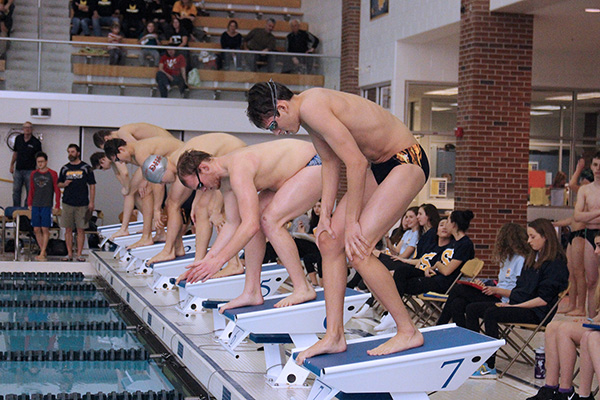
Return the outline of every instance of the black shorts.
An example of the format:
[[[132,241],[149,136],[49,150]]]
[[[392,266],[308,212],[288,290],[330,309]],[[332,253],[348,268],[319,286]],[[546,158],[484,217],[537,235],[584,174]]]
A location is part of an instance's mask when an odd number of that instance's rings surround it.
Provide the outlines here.
[[[430,169],[428,159],[424,150],[420,144],[416,144],[408,148],[397,153],[388,160],[381,163],[371,164],[371,169],[378,184],[381,184],[395,166],[406,164],[413,164],[421,167],[425,175],[425,182],[429,178]]]

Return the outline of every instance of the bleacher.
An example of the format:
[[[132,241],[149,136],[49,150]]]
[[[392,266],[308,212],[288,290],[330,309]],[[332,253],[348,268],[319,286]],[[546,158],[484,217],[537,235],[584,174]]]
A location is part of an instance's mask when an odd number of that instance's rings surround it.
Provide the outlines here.
[[[89,94],[96,93],[124,95],[135,89],[138,95],[147,96],[155,96],[157,92],[155,77],[158,68],[140,66],[139,57],[141,47],[136,39],[123,39],[122,43],[136,46],[127,48],[126,65],[108,65],[107,37],[73,36],[74,48],[72,55],[72,70],[74,74],[73,91],[84,91]],[[285,51],[282,41],[290,31],[289,19],[301,17],[301,0],[210,0],[198,9],[203,10],[202,16],[195,17],[194,26],[206,31],[211,42],[189,42],[189,48],[207,49],[209,56],[216,54],[209,50],[220,49],[219,36],[227,29],[227,25],[232,15],[252,16],[255,18],[237,18],[239,32],[244,35],[252,29],[265,27],[265,17],[274,17],[277,21],[273,34],[278,38],[278,51]],[[255,83],[273,79],[287,85],[297,92],[313,86],[324,86],[324,77],[320,75],[308,75],[261,72],[204,69],[202,62],[196,62],[201,84],[189,87],[184,96],[219,99],[223,93],[244,93]],[[199,51],[191,51],[191,56],[194,60],[198,59]],[[302,21],[300,29],[308,29],[308,24]],[[280,58],[275,68],[278,70],[282,63]],[[210,12],[210,16],[203,15]]]

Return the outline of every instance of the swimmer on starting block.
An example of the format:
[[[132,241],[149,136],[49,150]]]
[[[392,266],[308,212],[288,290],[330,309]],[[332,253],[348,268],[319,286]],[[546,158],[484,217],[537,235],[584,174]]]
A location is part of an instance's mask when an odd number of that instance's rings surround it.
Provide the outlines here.
[[[216,156],[222,156],[247,145],[243,141],[231,135],[223,133],[209,133],[192,138],[168,157],[157,161],[157,155],[149,156],[143,163],[142,171],[145,178],[152,183],[171,183],[165,206],[167,214],[167,229],[164,249],[158,254],[149,260],[149,264],[170,260],[185,254],[181,241],[183,224],[180,210],[185,201],[191,196],[194,190],[187,188],[177,179],[176,166],[180,156],[187,150],[200,150]],[[205,255],[212,233],[212,222],[216,222],[221,214],[223,206],[222,195],[217,191],[198,191],[193,201],[191,216],[196,228],[196,252],[195,261],[200,261]]]
[[[415,327],[385,266],[371,254],[375,245],[402,215],[426,182],[429,172],[427,156],[407,127],[387,110],[364,98],[351,94],[315,87],[295,96],[287,87],[272,81],[255,84],[248,93],[248,117],[258,128],[267,129],[276,134],[295,133],[302,127],[307,130],[323,162],[323,189],[320,220],[316,232],[317,241],[322,257],[323,273],[327,312],[327,330],[323,339],[298,355],[297,361],[300,365],[305,359],[319,354],[343,352],[347,349],[342,319],[347,270],[346,257],[392,316],[398,328],[396,336],[367,352],[371,355],[389,354],[423,345],[423,336]],[[339,181],[340,167],[344,162],[349,190],[333,212]]]
[[[133,123],[124,125],[115,131],[105,130],[96,131],[93,135],[94,144],[100,149],[104,150],[104,144],[107,140],[119,138],[124,140],[128,143],[156,137],[165,137],[169,138],[173,136],[166,130],[158,126],[146,123]],[[123,211],[123,219],[121,228],[111,236],[112,238],[129,235],[128,226],[135,204],[141,200],[134,197],[138,194],[138,187],[143,181],[141,171],[137,170],[127,185],[127,190],[123,189],[122,192],[125,197]],[[118,167],[122,166],[126,172],[126,166],[116,163],[112,163]],[[121,175],[124,171],[120,168]],[[120,182],[122,180],[117,176]],[[121,182],[124,188],[123,182]]]
[[[240,149],[221,157],[213,157],[209,154],[197,151],[187,151],[180,157],[177,167],[179,178],[186,187],[207,190],[221,189],[224,198],[226,223],[205,258],[191,265],[189,270],[179,277],[178,281],[185,279],[190,283],[207,280],[217,272],[224,263],[245,247],[246,277],[244,291],[240,296],[221,307],[220,311],[243,306],[264,304],[260,284],[260,271],[268,238],[289,274],[294,288],[292,294],[275,305],[279,307],[302,303],[316,298],[316,293],[306,279],[294,240],[283,226],[290,220],[307,211],[319,198],[321,191],[321,165],[314,146],[309,142],[291,139],[266,142]]]
[[[113,162],[131,163],[139,167],[150,155],[155,154],[167,157],[184,144],[181,141],[172,136],[168,137],[156,137],[129,143],[120,138],[108,140],[104,145],[104,149],[107,157]],[[164,240],[164,230],[157,229],[156,237],[152,238],[153,220],[156,228],[157,222],[162,218],[161,207],[164,195],[164,185],[160,184],[150,184],[150,189],[146,195],[142,192],[142,185],[140,185],[140,195],[142,198],[142,213],[144,221],[142,235],[141,239],[127,248],[134,248],[153,244],[156,241],[160,241]]]

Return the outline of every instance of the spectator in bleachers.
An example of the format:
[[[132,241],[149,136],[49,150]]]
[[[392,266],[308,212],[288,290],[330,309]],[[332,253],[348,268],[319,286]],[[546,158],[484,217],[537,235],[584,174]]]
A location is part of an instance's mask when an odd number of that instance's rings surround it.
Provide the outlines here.
[[[92,24],[95,37],[96,36],[103,36],[101,30],[101,26],[111,26],[115,23],[119,23],[119,16],[120,12],[118,6],[118,0],[98,0],[92,7]]]
[[[157,31],[155,22],[149,21],[151,22],[147,22],[145,31],[142,34],[139,41],[141,45],[148,46],[155,46],[159,45],[160,40]],[[158,50],[147,47],[143,47],[140,56],[140,63],[143,65],[149,64],[152,68],[157,66],[159,61],[160,55]]]
[[[145,0],[121,0],[120,7],[120,13],[122,16],[122,31],[125,37],[138,39],[144,29],[145,22],[144,20],[146,13]]]
[[[187,88],[186,69],[186,61],[184,55],[176,53],[176,46],[167,50],[167,53],[162,56],[159,63],[159,70],[156,75],[156,80],[161,97],[165,98],[168,97],[169,86],[178,86],[180,90],[180,94],[183,95],[186,88]]]
[[[71,30],[71,36],[77,35],[81,32],[84,36],[89,36],[91,32],[90,30],[92,11],[91,4],[91,0],[73,0],[71,4],[72,4],[73,16],[71,22],[72,25]]]
[[[172,10],[172,14],[175,14],[179,19],[183,28],[191,35],[194,31],[194,25],[193,23],[194,19],[197,15],[197,9],[192,0],[179,0],[174,3]]]
[[[115,46],[108,46],[109,60],[109,65],[124,65],[125,63],[126,52],[123,48]],[[111,30],[108,35],[108,43],[120,43],[124,37],[121,34],[121,28],[119,22],[111,24]]]
[[[167,31],[166,37],[168,38],[170,44],[175,45],[179,47],[188,47],[188,43],[190,38],[189,33],[182,25],[180,19],[174,16],[172,19],[171,25]]]
[[[12,16],[15,6],[13,0],[0,0],[0,36],[5,37],[9,37],[12,27]],[[0,41],[0,59],[4,58],[8,42],[4,41]]]
[[[248,50],[258,51],[273,52],[276,47],[276,39],[272,32],[275,26],[276,21],[272,18],[267,18],[264,28],[256,28],[250,31],[243,40],[243,47]],[[266,62],[268,72],[274,72],[275,57],[271,55],[249,54],[247,60],[248,67],[253,71],[257,71],[258,64],[265,64]]]
[[[166,0],[152,0],[146,4],[146,21],[151,21],[155,23],[156,31],[160,34],[164,34],[168,28],[170,20],[171,8],[168,4]]]
[[[243,39],[241,34],[237,31],[238,27],[238,23],[234,20],[230,20],[226,31],[222,33],[220,40],[221,48],[226,49],[241,49]],[[222,53],[220,56],[219,63],[221,68],[226,69],[234,68],[237,69],[239,60],[236,53]]]
[[[290,22],[291,33],[288,34],[286,38],[286,51],[292,53],[310,54],[314,52],[319,44],[319,39],[314,35],[307,31],[300,29],[300,21],[295,19]],[[302,74],[311,73],[313,64],[313,57],[286,57],[286,61],[282,73],[300,73]]]

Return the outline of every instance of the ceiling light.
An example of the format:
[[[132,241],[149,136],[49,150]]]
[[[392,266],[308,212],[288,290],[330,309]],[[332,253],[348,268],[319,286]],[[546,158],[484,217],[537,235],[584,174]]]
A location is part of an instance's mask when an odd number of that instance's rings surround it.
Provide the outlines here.
[[[530,111],[530,115],[533,116],[551,115],[553,114],[551,112],[543,111]]]
[[[557,111],[561,109],[561,107],[560,106],[550,105],[536,105],[531,107],[532,110],[545,111]]]
[[[587,13],[600,13],[600,9],[596,8],[586,8],[585,11]]]
[[[431,111],[436,112],[449,111],[453,109],[450,107],[446,107],[432,106],[431,109]]]
[[[424,93],[427,95],[431,95],[450,96],[456,96],[458,93],[458,87],[453,87],[455,88],[452,88],[437,90],[426,92]]]
[[[577,95],[577,100],[585,100],[596,99],[600,98],[600,92],[592,92],[588,93],[581,93]],[[559,96],[546,98],[546,100],[563,101],[569,101],[573,100],[571,95],[566,95],[564,96]]]

